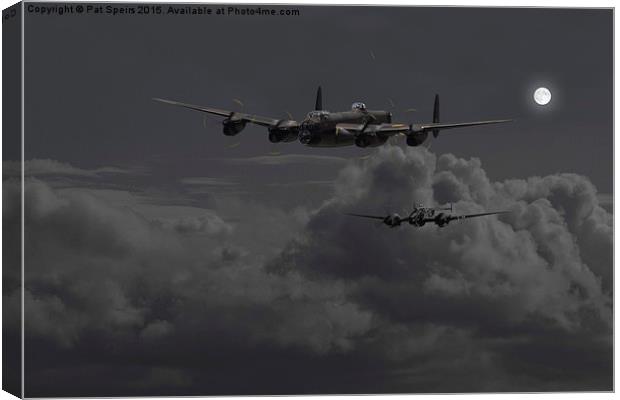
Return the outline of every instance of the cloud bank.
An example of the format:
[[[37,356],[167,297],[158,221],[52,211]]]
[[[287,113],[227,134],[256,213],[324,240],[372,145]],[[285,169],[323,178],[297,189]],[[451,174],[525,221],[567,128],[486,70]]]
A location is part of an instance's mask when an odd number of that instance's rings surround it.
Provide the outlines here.
[[[31,396],[264,394],[582,390],[612,390],[612,215],[600,206],[596,189],[585,176],[566,174],[491,182],[478,159],[463,160],[449,154],[437,156],[426,150],[384,146],[367,159],[347,162],[337,175],[332,195],[319,208],[307,209],[302,206],[289,213],[239,199],[237,204],[252,209],[234,222],[216,214],[220,209],[166,220],[142,213],[139,208],[114,204],[85,190],[60,190],[37,178],[26,179],[26,375]],[[406,211],[414,202],[429,205],[453,203],[457,213],[510,210],[510,214],[468,220],[440,229],[436,227],[389,229],[343,215],[348,212]],[[19,225],[19,196],[11,182],[5,180],[4,225]],[[5,293],[4,301],[17,301],[18,291]]]

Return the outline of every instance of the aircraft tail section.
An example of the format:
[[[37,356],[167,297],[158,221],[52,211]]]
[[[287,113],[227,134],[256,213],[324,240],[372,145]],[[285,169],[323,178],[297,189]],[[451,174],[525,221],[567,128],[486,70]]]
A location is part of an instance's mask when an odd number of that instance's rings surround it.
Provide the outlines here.
[[[321,86],[319,86],[317,91],[315,105],[315,110],[319,111],[323,109],[322,98],[322,91]]]
[[[513,121],[509,119],[480,121],[457,123],[440,123],[440,107],[439,96],[437,93],[434,100],[433,115],[432,123],[418,124],[411,124],[409,133],[407,133],[408,137],[408,144],[412,146],[416,146],[422,143],[426,138],[428,133],[432,131],[433,137],[437,138],[441,130],[455,128],[475,126],[503,123]]]
[[[439,123],[440,121],[439,100],[439,96],[437,93],[435,96],[433,112],[433,123]],[[439,129],[433,129],[432,132],[434,137],[437,138],[439,134]]]

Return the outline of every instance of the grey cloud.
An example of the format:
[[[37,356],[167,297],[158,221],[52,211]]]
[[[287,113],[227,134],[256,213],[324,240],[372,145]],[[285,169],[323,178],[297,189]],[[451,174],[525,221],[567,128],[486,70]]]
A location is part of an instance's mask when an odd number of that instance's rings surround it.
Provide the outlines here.
[[[285,277],[265,273],[252,253],[234,250],[229,240],[205,227],[206,236],[188,238],[185,234],[196,227],[182,220],[172,231],[126,206],[118,207],[88,192],[57,190],[40,181],[27,180],[26,229],[30,232],[26,252],[29,256],[26,277],[27,297],[26,306],[26,333],[28,344],[41,350],[30,353],[30,365],[39,365],[45,352],[58,348],[66,352],[78,352],[90,342],[102,340],[130,354],[153,350],[152,343],[187,342],[176,346],[187,357],[198,348],[218,348],[221,341],[236,338],[245,342],[237,352],[252,351],[257,346],[274,346],[282,351],[291,348],[297,351],[325,354],[334,351],[348,351],[355,347],[355,338],[370,329],[370,314],[347,301],[342,285],[313,283],[294,273]],[[104,362],[107,353],[91,350],[92,362]],[[185,336],[200,337],[204,344],[188,342]],[[260,245],[260,237],[252,238]]]
[[[598,198],[599,202],[602,206],[611,207],[613,206],[613,194],[611,193],[598,193]]]
[[[91,177],[104,176],[110,174],[134,174],[138,173],[143,174],[148,171],[144,168],[138,167],[129,169],[107,166],[94,169],[86,169],[78,168],[66,163],[50,159],[34,159],[28,160],[23,163],[24,176],[64,176]],[[11,176],[17,176],[21,174],[22,167],[22,163],[17,161],[3,161],[3,174]]]
[[[187,177],[189,178],[184,178],[180,181],[186,185],[211,186],[233,186],[239,184],[230,180],[218,178],[208,177]]]
[[[313,186],[330,186],[336,183],[332,180],[313,180],[309,181],[300,181],[284,183],[280,182],[275,182],[267,184],[267,186],[276,187],[293,187],[310,185]]]
[[[149,323],[140,333],[140,337],[141,337],[147,340],[158,339],[165,337],[171,333],[174,327],[170,322],[162,320],[156,320]]]
[[[351,163],[341,171],[335,196],[311,217],[304,238],[290,245],[279,260],[269,265],[272,271],[280,273],[297,270],[321,280],[343,279],[351,283],[353,299],[393,323],[417,326],[422,323],[431,323],[447,329],[467,329],[481,335],[506,339],[506,345],[490,351],[489,356],[496,359],[511,357],[513,333],[524,328],[571,337],[593,335],[586,346],[596,347],[601,360],[610,360],[610,347],[604,352],[596,343],[610,339],[612,322],[611,311],[612,236],[611,215],[600,206],[594,187],[585,177],[573,174],[562,174],[501,182],[490,182],[478,159],[464,160],[447,154],[437,157],[423,149],[406,149],[386,146],[364,164]],[[508,209],[511,214],[470,220],[439,229],[434,226],[420,228],[404,227],[398,230],[376,229],[367,221],[343,218],[343,212],[371,212],[382,214],[384,210],[399,211],[409,209],[414,202],[432,205],[453,202],[457,213]],[[532,375],[530,385],[549,389]],[[569,381],[557,384],[556,389],[571,386]],[[512,387],[503,377],[504,387]],[[597,380],[594,372],[587,379]],[[610,367],[601,361],[600,368]],[[579,365],[578,358],[570,360]]]
[[[162,227],[175,230],[181,233],[205,233],[210,235],[223,234],[228,234],[232,233],[233,229],[231,225],[225,222],[218,215],[204,215],[197,217],[187,217],[167,219],[155,219],[155,221],[161,223]]]
[[[240,165],[253,164],[258,165],[279,165],[302,164],[336,165],[342,165],[346,163],[347,159],[343,157],[328,156],[320,155],[294,154],[285,154],[281,155],[260,156],[243,158],[233,158],[219,159],[227,164]]]
[[[27,181],[26,223],[28,231],[26,285],[27,344],[38,351],[29,353],[34,394],[52,390],[42,371],[61,371],[81,362],[123,369],[128,358],[144,359],[144,368],[112,376],[103,388],[88,368],[70,373],[84,375],[84,386],[62,386],[64,374],[57,377],[56,394],[74,395],[126,393],[155,394],[144,382],[166,374],[158,393],[195,394],[238,393],[335,393],[509,390],[610,390],[611,377],[611,215],[600,206],[595,189],[583,175],[563,174],[500,182],[490,182],[479,160],[432,154],[426,150],[386,146],[364,161],[352,160],[339,171],[332,196],[316,209],[300,207],[287,211],[237,198],[217,202],[212,210],[184,207],[146,206],[135,200],[116,202],[89,189],[59,190],[33,178]],[[388,229],[342,215],[351,211],[407,210],[413,202],[430,205],[453,202],[457,213],[509,209],[511,214],[479,218],[443,227]],[[5,199],[5,220],[13,222],[14,204],[11,193]],[[268,371],[297,371],[287,383]],[[47,361],[61,349],[70,356],[65,363]],[[302,385],[309,374],[314,377],[312,390]],[[218,384],[199,379],[206,374],[218,377]],[[248,359],[255,359],[264,367],[257,370]],[[241,379],[243,389],[231,389]]]

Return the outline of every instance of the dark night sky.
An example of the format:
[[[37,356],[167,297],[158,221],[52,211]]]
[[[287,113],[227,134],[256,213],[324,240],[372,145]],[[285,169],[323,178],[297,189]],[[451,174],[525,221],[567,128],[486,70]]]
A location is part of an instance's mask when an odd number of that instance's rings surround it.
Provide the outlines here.
[[[288,110],[299,119],[313,106],[316,85],[323,85],[327,110],[347,110],[353,100],[363,100],[374,110],[389,107],[389,98],[395,102],[397,120],[411,122],[430,120],[434,93],[440,93],[444,122],[506,117],[517,119],[512,125],[451,131],[432,145],[435,151],[482,159],[489,175],[496,180],[560,172],[574,172],[588,176],[603,193],[612,192],[612,14],[609,10],[335,7],[302,7],[300,17],[56,17],[28,16],[26,70],[27,158],[55,158],[83,166],[117,163],[149,163],[162,158],[172,170],[182,169],[183,159],[220,156],[228,143],[242,141],[240,146],[226,153],[235,156],[263,155],[273,150],[260,127],[248,128],[238,140],[221,136],[219,125],[205,132],[198,114],[150,102],[150,97],[161,97],[224,108],[236,107],[233,98],[242,99],[246,111],[282,118]],[[277,147],[278,152],[350,156],[362,153],[359,149],[306,149],[297,143]],[[537,86],[550,87],[554,101],[546,109],[535,106],[531,95]],[[397,112],[410,108],[419,109],[417,113]]]
[[[612,388],[612,119],[612,10],[354,7],[288,7],[302,10],[297,17],[167,16],[26,16],[25,92],[26,188],[26,396],[65,396],[608,390]],[[391,143],[379,149],[316,149],[294,143],[271,145],[263,128],[250,126],[237,137],[224,137],[218,124],[204,126],[201,114],[150,101],[159,97],[222,108],[240,109],[267,116],[302,118],[313,105],[317,85],[323,86],[325,108],[334,111],[348,109],[352,101],[364,101],[372,109],[394,107],[395,120],[410,122],[430,121],[434,93],[441,94],[442,122],[514,117],[512,124],[447,131],[428,148],[406,148]],[[509,210],[511,214],[470,220],[441,229],[431,226],[388,230],[342,216],[346,212],[402,212],[415,201],[429,205],[454,203],[456,213]],[[17,184],[5,179],[4,223],[9,227],[20,225]],[[549,107],[536,107],[531,96],[537,86],[548,86],[554,95]],[[15,174],[19,166],[5,159],[5,175]],[[20,300],[15,291],[4,295],[8,304]]]

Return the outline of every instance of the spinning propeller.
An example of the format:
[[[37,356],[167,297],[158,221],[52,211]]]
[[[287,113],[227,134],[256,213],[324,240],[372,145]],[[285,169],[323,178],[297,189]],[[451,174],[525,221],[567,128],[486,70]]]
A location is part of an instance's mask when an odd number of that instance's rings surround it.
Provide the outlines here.
[[[217,116],[207,113],[205,113],[203,117],[203,128],[206,129],[216,128],[218,129],[222,126],[222,122],[221,117]],[[238,112],[242,111],[244,105],[242,101],[236,98],[233,98],[232,101],[234,103],[239,107]],[[227,145],[226,148],[231,149],[238,147],[242,143],[238,141],[237,142]]]

